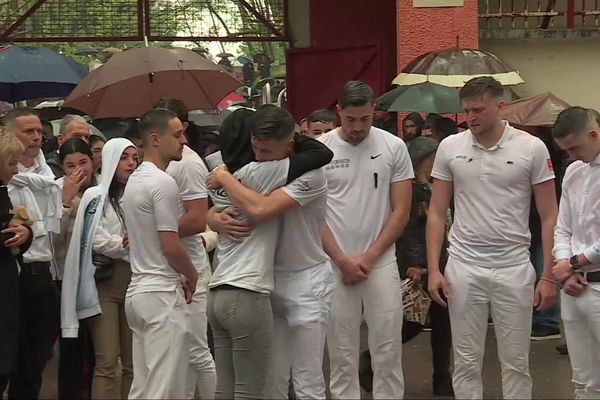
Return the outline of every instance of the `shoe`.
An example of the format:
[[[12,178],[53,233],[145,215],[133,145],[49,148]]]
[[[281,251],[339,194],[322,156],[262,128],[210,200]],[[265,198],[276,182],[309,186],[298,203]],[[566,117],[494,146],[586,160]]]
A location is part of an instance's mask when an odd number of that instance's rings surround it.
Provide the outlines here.
[[[436,396],[454,396],[454,394],[451,377],[447,379],[433,380],[433,394]]]
[[[426,319],[425,325],[423,326],[422,331],[425,332],[431,332],[432,329],[431,324],[431,320],[429,316],[429,314]]]
[[[559,354],[564,355],[568,355],[568,349],[566,343],[562,343],[564,344],[557,345],[555,348],[555,349]]]
[[[532,330],[531,339],[533,341],[543,341],[547,340],[560,339],[561,337],[560,328],[555,328],[541,327]]]

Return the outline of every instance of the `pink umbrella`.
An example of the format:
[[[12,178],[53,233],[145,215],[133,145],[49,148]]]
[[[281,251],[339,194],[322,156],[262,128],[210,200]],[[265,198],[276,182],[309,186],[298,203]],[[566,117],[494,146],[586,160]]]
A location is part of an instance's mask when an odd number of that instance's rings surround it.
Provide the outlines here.
[[[235,92],[232,92],[220,101],[217,107],[220,110],[222,110],[236,104],[245,102],[246,100],[243,96]]]

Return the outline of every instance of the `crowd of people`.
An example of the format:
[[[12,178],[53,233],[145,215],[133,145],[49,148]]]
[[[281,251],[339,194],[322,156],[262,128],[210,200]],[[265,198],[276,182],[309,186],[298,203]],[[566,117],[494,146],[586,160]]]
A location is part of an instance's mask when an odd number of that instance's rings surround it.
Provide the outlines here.
[[[287,111],[273,105],[237,109],[223,121],[217,140],[194,138],[184,103],[165,97],[122,137],[105,139],[92,134],[85,118],[68,114],[61,122],[56,147],[44,147],[44,125],[33,110],[19,107],[5,114],[0,132],[0,391],[10,399],[39,398],[45,367],[59,341],[58,398],[127,399],[239,398],[360,399],[362,389],[371,391],[375,399],[403,398],[405,388],[401,346],[420,332],[422,325],[403,320],[402,281],[406,279],[427,289],[433,301],[430,307],[433,394],[483,399],[482,366],[489,317],[493,320],[502,372],[503,397],[521,399],[533,397],[529,360],[533,313],[556,308],[558,288],[577,399],[600,397],[600,326],[597,308],[600,297],[600,172],[600,113],[576,106],[562,111],[551,133],[554,141],[515,128],[501,118],[503,87],[490,76],[468,81],[460,92],[467,126],[463,128],[447,117],[411,113],[402,120],[403,141],[397,134],[397,119],[378,107],[372,88],[360,81],[349,82],[342,88],[335,113],[320,108],[298,125]],[[361,324],[367,324],[369,353],[361,354]],[[330,377],[324,378],[323,355],[329,356]]]

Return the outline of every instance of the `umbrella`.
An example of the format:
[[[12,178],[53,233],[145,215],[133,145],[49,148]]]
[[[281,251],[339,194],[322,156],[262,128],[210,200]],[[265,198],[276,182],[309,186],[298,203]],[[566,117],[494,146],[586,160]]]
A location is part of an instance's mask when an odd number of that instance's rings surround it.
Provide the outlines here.
[[[398,87],[386,93],[376,100],[379,107],[390,112],[424,112],[440,114],[454,114],[463,112],[463,108],[459,96],[459,89],[447,87],[430,83],[423,83],[415,85]],[[387,110],[384,106],[389,104]]]
[[[70,58],[49,49],[40,47],[31,47],[8,45],[0,49],[0,100],[10,102],[41,98],[60,97],[67,96],[88,73],[87,69]]]
[[[462,87],[470,79],[481,76],[492,76],[503,85],[516,85],[524,82],[520,75],[496,56],[491,53],[473,49],[462,49],[454,48],[426,53],[411,61],[394,80],[393,83],[401,86],[412,85],[425,82],[429,82],[450,87]]]
[[[219,103],[217,109],[222,110],[236,104],[240,103],[244,103],[246,100],[243,96],[235,92],[232,92],[222,99]]]
[[[518,100],[508,104],[501,110],[501,116],[512,124],[524,126],[533,126],[550,127],[554,126],[559,113],[570,106],[567,102],[555,96],[551,93],[546,93],[534,97]]]
[[[151,47],[145,47],[127,50],[114,55],[107,63],[90,73],[71,94],[65,101],[64,105],[84,112],[95,119],[138,117],[149,111],[158,100],[164,97],[174,97],[183,101],[189,109],[216,109],[221,99],[242,85],[232,75],[224,71],[222,67],[188,49],[178,48],[171,49]]]

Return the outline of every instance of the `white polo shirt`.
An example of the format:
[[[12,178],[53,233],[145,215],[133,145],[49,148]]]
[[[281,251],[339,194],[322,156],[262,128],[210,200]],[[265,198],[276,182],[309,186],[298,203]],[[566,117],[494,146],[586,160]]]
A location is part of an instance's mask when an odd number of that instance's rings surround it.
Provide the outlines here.
[[[206,182],[208,175],[208,171],[204,163],[198,154],[188,146],[184,146],[182,159],[179,161],[171,162],[166,170],[167,174],[174,178],[179,188],[180,193],[179,212],[180,218],[185,212],[183,202],[208,198],[208,192],[206,186]],[[199,273],[203,271],[209,266],[209,260],[203,244],[201,234],[195,234],[182,239],[191,260]]]
[[[553,168],[547,148],[540,139],[526,132],[513,128],[505,121],[505,130],[499,142],[488,150],[481,146],[470,130],[448,137],[442,141],[437,151],[433,168],[432,176],[438,179],[453,182],[455,211],[454,222],[451,228],[449,254],[466,263],[482,266],[497,267],[518,265],[525,263],[529,260],[530,233],[529,228],[529,216],[532,192],[532,186],[555,178]]]
[[[319,139],[333,151],[334,157],[330,164],[325,167],[328,186],[328,203],[327,222],[341,250],[349,257],[356,257],[363,253],[373,244],[380,234],[392,211],[390,196],[390,187],[392,183],[413,179],[414,175],[411,161],[405,143],[399,138],[381,129],[372,127],[368,135],[362,142],[355,146],[345,141],[340,136],[340,127],[323,135]],[[393,245],[378,259],[377,266],[383,266],[395,261],[395,245]]]
[[[178,232],[178,222],[179,190],[175,180],[151,162],[145,160],[132,174],[129,178],[122,199],[124,216],[129,239],[130,259],[132,274],[131,280],[125,296],[129,297],[139,293],[173,291],[180,283],[180,276],[169,264],[162,250],[159,236],[159,232]]]
[[[283,227],[280,234],[275,255],[275,272],[288,272],[305,270],[323,264],[330,259],[323,249],[321,237],[327,211],[327,181],[324,169],[320,168],[308,172],[281,188],[284,192],[297,202],[302,207],[286,212],[283,216]]]

